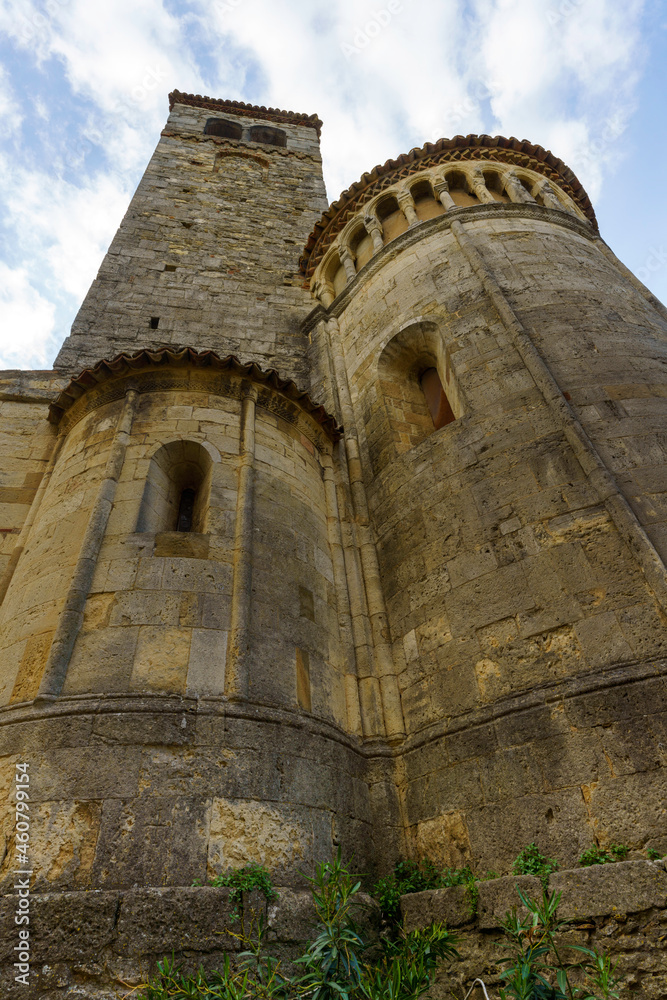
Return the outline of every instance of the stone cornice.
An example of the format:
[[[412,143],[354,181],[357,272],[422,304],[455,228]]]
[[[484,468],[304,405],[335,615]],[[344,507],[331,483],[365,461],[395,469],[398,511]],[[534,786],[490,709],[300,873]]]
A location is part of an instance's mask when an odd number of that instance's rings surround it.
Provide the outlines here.
[[[525,140],[485,135],[470,135],[444,139],[424,145],[374,168],[341,194],[338,200],[334,201],[316,224],[307,241],[300,263],[301,271],[309,277],[337,235],[360,209],[363,204],[380,192],[406,177],[446,163],[469,162],[497,162],[527,168],[543,175],[554,182],[574,200],[597,233],[597,222],[592,205],[584,189],[574,173],[565,163],[550,152]]]
[[[310,115],[262,106],[254,106],[241,102],[230,100],[216,99],[206,96],[187,94],[174,90],[169,95],[169,111],[173,110],[174,104],[179,104],[216,111],[225,111],[236,116],[249,117],[280,123],[298,125],[315,129],[319,138],[321,132],[322,122],[316,114]]]
[[[58,424],[73,411],[71,423],[98,406],[122,397],[127,389],[128,378],[132,379],[132,386],[139,392],[172,388],[208,391],[240,398],[243,383],[251,382],[259,386],[258,404],[295,423],[299,411],[311,418],[333,442],[340,438],[342,430],[324,407],[313,402],[307,392],[299,389],[293,381],[283,378],[273,369],[263,370],[253,362],[243,363],[233,355],[221,357],[211,350],[199,352],[189,347],[175,350],[166,347],[156,350],[143,349],[133,354],[121,353],[111,360],[104,360],[70,380],[49,407],[49,422]],[[78,401],[86,395],[82,405]]]

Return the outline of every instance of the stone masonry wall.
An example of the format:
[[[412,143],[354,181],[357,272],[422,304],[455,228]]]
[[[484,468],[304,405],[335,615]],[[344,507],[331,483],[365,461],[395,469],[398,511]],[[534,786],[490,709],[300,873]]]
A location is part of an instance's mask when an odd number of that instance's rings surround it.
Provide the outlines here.
[[[667,560],[667,442],[665,420],[667,389],[663,375],[667,361],[667,320],[628,281],[594,243],[578,235],[565,241],[547,225],[526,227],[517,221],[513,224],[503,220],[495,224],[471,224],[470,233],[478,232],[485,260],[493,270],[522,322],[528,327],[554,375],[609,469],[613,474],[659,552]]]
[[[158,960],[172,956],[186,970],[219,968],[225,956],[241,949],[239,943],[227,932],[240,930],[232,920],[228,889],[204,888],[136,888],[126,890],[35,894],[32,900],[31,948],[31,986],[13,984],[13,962],[15,895],[8,894],[0,898],[0,984],[5,1000],[59,1000],[78,996],[90,1000],[119,1000],[155,973]],[[585,943],[613,956],[623,983],[621,1000],[663,1000],[667,989],[667,953],[663,941],[667,928],[667,876],[661,863],[630,862],[560,873],[551,877],[549,889],[563,892],[558,915],[568,923],[560,938],[562,946]],[[476,917],[472,916],[464,886],[404,896],[402,906],[406,930],[442,921],[457,935],[461,960],[442,963],[428,995],[437,1000],[462,1000],[475,978],[482,977],[495,1000],[499,981],[500,923],[508,909],[519,903],[514,886],[534,897],[541,893],[540,880],[525,876],[480,883]],[[268,911],[268,950],[287,964],[299,954],[316,929],[310,893],[281,887],[277,902],[266,908],[261,896],[244,897],[245,910]],[[376,941],[377,916],[360,913],[364,940]],[[481,1000],[481,990],[472,995]]]
[[[37,490],[54,444],[55,431],[46,421],[48,403],[66,379],[54,372],[29,372],[9,371],[0,374],[0,580],[19,541],[20,533]]]
[[[279,126],[287,133],[287,147],[204,136],[205,123],[216,112],[176,104],[152,158],[55,364],[60,371],[74,372],[118,353],[166,343],[237,354],[245,361],[254,359],[263,367],[274,367],[307,389],[306,339],[298,327],[309,306],[309,295],[298,272],[298,257],[311,227],[327,206],[317,134],[313,128],[292,123]],[[260,124],[262,119],[238,118],[244,126]],[[236,121],[225,109],[218,116]],[[151,320],[160,319],[156,330],[151,328]]]
[[[583,945],[610,955],[617,966],[617,974],[621,982],[620,1000],[662,1000],[667,994],[667,950],[664,943],[667,930],[667,876],[663,862],[636,861],[559,872],[550,876],[547,890],[562,893],[557,916],[567,924],[558,937],[559,950],[571,961],[579,961],[582,955],[566,951],[569,945]],[[499,929],[506,913],[515,906],[521,916],[526,913],[516,892],[517,884],[524,895],[539,899],[543,888],[539,879],[524,875],[478,883],[479,894],[474,915],[464,886],[403,896],[401,904],[406,930],[412,930],[436,922],[444,922],[460,937],[459,950],[463,959],[442,964],[429,996],[437,1000],[463,999],[478,977],[484,981],[490,997],[497,997],[500,984],[501,958],[512,954],[497,947],[505,940]],[[482,991],[478,986],[471,994],[472,1000],[482,1000]]]
[[[633,552],[612,520],[593,479],[589,478],[442,216],[387,245],[331,308],[346,365],[408,734],[399,774],[406,826],[414,855],[433,854],[445,864],[459,864],[472,857],[510,862],[518,844],[537,837],[570,862],[596,837],[629,840],[639,846],[662,840],[665,818],[666,619]],[[598,315],[600,350],[584,368],[587,394],[609,395],[621,376],[611,348],[621,334],[611,330],[610,310],[648,316],[633,287],[626,287],[578,222],[529,218],[504,222],[490,212],[494,267],[534,305],[530,331],[540,345],[539,303],[549,321],[548,351],[580,351],[570,307],[559,317],[556,302],[581,295],[580,284],[594,281],[606,304]],[[437,365],[459,419],[427,435],[413,396],[400,393],[421,366]],[[660,392],[654,359],[661,330],[658,314],[654,326],[637,335],[638,361],[651,392]],[[641,441],[642,424],[612,410],[596,425],[600,441],[628,432]],[[517,260],[504,264],[495,241],[505,225]],[[547,238],[558,264],[551,277],[546,264],[531,272]],[[478,222],[473,237],[485,253],[484,219]],[[591,310],[580,339],[594,342]],[[586,262],[597,255],[601,265],[587,278]],[[656,436],[653,423],[645,423],[646,437]],[[571,294],[565,260],[574,276]]]
[[[342,844],[362,868],[374,873],[388,825],[384,803],[373,791],[373,780],[381,786],[391,776],[375,767],[373,776],[355,738],[345,738],[336,728],[293,712],[257,706],[229,706],[186,698],[109,696],[62,698],[51,709],[5,709],[0,730],[0,801],[6,805],[0,829],[0,887],[10,893],[15,869],[13,787],[16,761],[30,764],[30,858],[34,872],[31,885],[34,893],[190,885],[253,860],[268,866],[279,884],[303,886],[301,874]]]

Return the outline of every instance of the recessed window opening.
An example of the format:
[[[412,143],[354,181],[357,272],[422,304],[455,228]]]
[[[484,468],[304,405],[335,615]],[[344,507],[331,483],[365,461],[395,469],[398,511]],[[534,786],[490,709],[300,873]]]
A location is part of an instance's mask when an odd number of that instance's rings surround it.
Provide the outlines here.
[[[527,179],[524,177],[519,177],[520,182],[528,194],[532,197],[532,189],[534,185],[532,181]]]
[[[366,230],[364,226],[360,226],[354,233],[350,241],[350,248],[351,252],[356,259],[356,270],[358,271],[372,258],[374,250],[372,238]]]
[[[345,270],[337,254],[333,257],[325,273],[326,279],[332,284],[334,291],[334,296],[338,296],[346,286],[347,282],[347,278]]]
[[[177,531],[188,532],[192,530],[196,493],[195,489],[191,488],[186,488],[181,492],[176,528]]]
[[[159,324],[159,317],[151,317],[150,320],[150,327],[152,330],[156,330],[158,328]]]
[[[479,200],[476,195],[472,194],[470,191],[467,179],[463,173],[464,172],[454,171],[448,174],[446,178],[449,185],[449,192],[454,202],[457,206],[466,207],[479,204]]]
[[[427,368],[420,377],[420,384],[425,397],[428,409],[435,429],[438,429],[455,420],[455,415],[442,385],[438,371],[434,368]]]
[[[422,221],[444,214],[445,210],[443,206],[434,196],[431,185],[427,180],[422,180],[413,185],[410,191],[415,203],[415,208],[418,218]]]
[[[248,132],[248,137],[251,141],[259,143],[275,145],[281,147],[286,147],[286,134],[283,130],[266,126],[258,126],[251,126]]]
[[[407,230],[408,226],[407,220],[404,214],[401,210],[395,197],[391,196],[382,200],[376,207],[376,214],[382,226],[384,243],[388,242]]]
[[[215,118],[210,118],[206,123],[204,134],[237,140],[242,139],[242,127],[239,123],[223,119]]]
[[[496,171],[483,171],[484,180],[487,188],[496,201],[507,203],[511,200],[505,191],[500,174]]]
[[[190,532],[202,533],[206,532],[211,479],[213,464],[207,451],[200,443],[191,441],[173,441],[159,449],[151,459],[145,484],[136,528],[138,532]]]

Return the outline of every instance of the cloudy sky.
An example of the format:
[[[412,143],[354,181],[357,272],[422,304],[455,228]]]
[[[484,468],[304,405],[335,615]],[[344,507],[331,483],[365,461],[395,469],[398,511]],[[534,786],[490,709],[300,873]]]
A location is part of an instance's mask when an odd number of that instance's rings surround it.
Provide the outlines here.
[[[551,149],[574,169],[594,202],[602,234],[612,248],[663,300],[667,300],[666,90],[667,70],[667,8],[659,0],[265,0],[0,0],[0,174],[0,368],[49,368],[125,210],[165,123],[170,89],[318,114],[324,121],[322,144],[329,199],[377,163],[442,136],[480,132],[525,138]]]

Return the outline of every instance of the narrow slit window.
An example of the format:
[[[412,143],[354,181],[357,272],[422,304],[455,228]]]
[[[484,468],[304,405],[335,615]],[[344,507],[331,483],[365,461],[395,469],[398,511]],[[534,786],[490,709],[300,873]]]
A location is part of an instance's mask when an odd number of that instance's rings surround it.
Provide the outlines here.
[[[455,416],[442,385],[438,372],[435,368],[429,368],[421,374],[420,382],[433,424],[436,430],[455,420]]]
[[[184,488],[180,498],[176,530],[182,532],[188,532],[192,530],[196,493],[195,489],[189,488]]]

